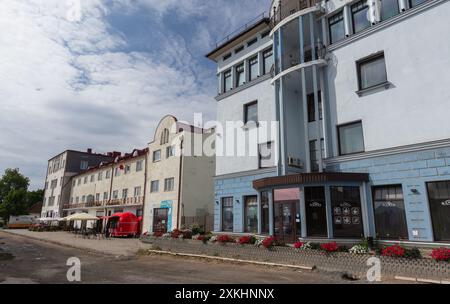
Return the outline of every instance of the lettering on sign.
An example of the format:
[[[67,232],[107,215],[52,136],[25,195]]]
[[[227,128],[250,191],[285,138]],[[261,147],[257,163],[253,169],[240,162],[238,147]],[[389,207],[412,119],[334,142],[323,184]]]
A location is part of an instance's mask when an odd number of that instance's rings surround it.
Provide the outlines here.
[[[447,200],[443,202],[440,204],[443,206],[450,206],[450,200]]]
[[[318,202],[312,202],[308,205],[311,207],[322,207],[322,204]]]

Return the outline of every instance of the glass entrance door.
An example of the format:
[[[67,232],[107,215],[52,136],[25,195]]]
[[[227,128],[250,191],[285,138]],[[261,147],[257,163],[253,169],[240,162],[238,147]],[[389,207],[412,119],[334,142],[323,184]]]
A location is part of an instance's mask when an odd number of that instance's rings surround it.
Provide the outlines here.
[[[331,197],[333,212],[333,225],[334,237],[351,238],[360,238],[364,237],[362,218],[361,207],[360,191],[359,187],[347,186],[349,187],[331,187]]]
[[[435,241],[450,241],[450,181],[445,181],[441,182],[431,182],[427,184],[432,222],[434,234]]]
[[[168,224],[168,213],[169,209],[165,208],[156,208],[154,209],[153,218],[153,232],[161,232],[166,233],[168,229],[167,230]]]
[[[300,192],[298,188],[292,188],[290,189],[280,189],[274,190],[274,236],[280,241],[286,243],[295,243],[300,235],[300,215],[298,211]]]
[[[326,205],[325,198],[325,187],[305,187],[305,197],[306,217],[307,233],[308,237],[328,237],[327,228]]]

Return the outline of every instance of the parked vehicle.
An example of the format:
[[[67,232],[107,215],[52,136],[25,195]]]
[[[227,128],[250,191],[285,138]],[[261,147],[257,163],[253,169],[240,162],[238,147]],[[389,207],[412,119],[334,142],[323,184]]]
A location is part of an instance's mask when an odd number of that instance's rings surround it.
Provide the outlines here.
[[[114,237],[134,237],[140,235],[140,225],[142,218],[137,216],[130,212],[124,213],[118,213],[114,214],[108,218],[106,229],[108,235]]]
[[[36,218],[35,216],[27,215],[22,215],[20,216],[10,216],[7,227],[9,229],[28,229],[33,223]]]

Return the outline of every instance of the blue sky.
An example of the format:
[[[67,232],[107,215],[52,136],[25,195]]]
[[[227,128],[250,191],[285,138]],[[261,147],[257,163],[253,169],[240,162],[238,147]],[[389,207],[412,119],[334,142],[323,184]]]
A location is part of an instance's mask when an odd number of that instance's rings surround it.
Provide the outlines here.
[[[115,150],[129,153],[134,147],[143,148],[152,139],[154,130],[160,118],[171,113],[182,120],[192,121],[194,112],[203,112],[205,119],[215,119],[216,66],[204,57],[219,39],[269,8],[270,0],[7,0],[1,0],[0,5],[0,94],[2,109],[0,116],[0,168],[2,172],[7,168],[20,168],[21,172],[30,177],[33,190],[43,186],[48,158],[67,149],[84,150],[89,147],[100,153]],[[79,10],[80,14],[70,14]]]

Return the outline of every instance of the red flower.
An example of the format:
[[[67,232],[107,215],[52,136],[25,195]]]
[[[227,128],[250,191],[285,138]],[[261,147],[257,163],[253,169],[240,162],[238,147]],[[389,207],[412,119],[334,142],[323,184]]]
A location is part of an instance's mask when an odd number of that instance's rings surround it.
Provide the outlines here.
[[[174,238],[179,238],[181,234],[182,236],[183,232],[177,229],[173,230],[171,233],[171,237]]]
[[[444,248],[440,248],[436,249],[433,249],[432,253],[431,254],[432,259],[436,260],[437,261],[450,261],[450,249]]]
[[[301,248],[304,244],[305,243],[299,241],[294,244],[294,248],[298,248],[297,249]]]
[[[164,232],[158,231],[157,231],[153,233],[153,236],[156,237],[162,237],[163,233]]]
[[[198,235],[196,239],[196,240],[203,241],[205,238],[205,236],[203,235]]]
[[[330,252],[335,252],[339,250],[339,247],[336,242],[332,242],[330,243],[325,243],[320,245],[321,249],[327,252],[332,253]]]
[[[276,238],[272,236],[268,236],[270,237],[265,238],[262,243],[263,246],[268,249],[274,246],[276,242]]]
[[[382,249],[382,256],[399,257],[404,257],[405,253],[405,249],[399,245],[391,245],[393,246],[384,247],[386,248]]]
[[[217,242],[222,243],[233,242],[233,240],[230,236],[226,235],[219,235],[217,238]]]

